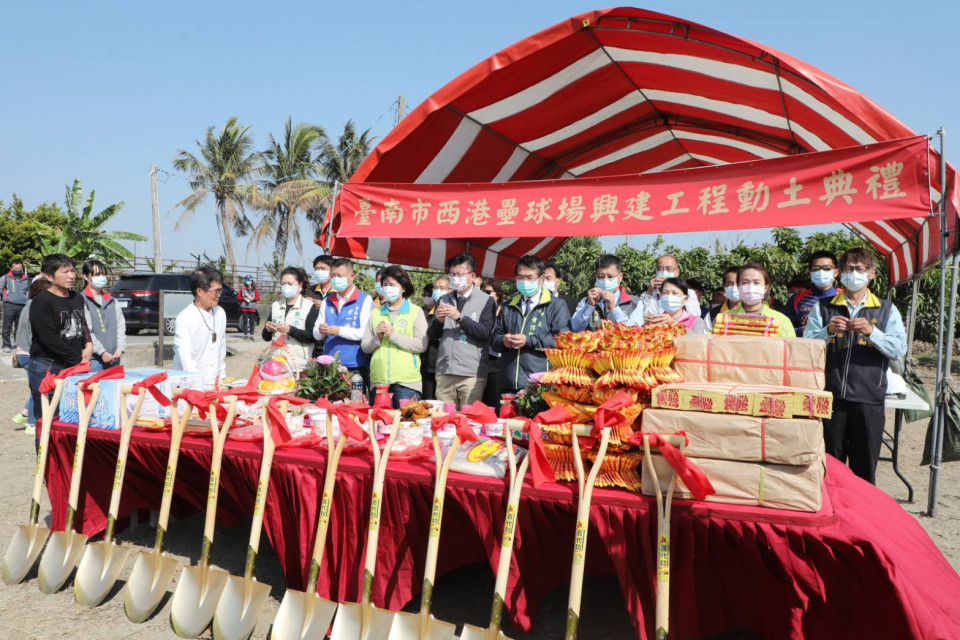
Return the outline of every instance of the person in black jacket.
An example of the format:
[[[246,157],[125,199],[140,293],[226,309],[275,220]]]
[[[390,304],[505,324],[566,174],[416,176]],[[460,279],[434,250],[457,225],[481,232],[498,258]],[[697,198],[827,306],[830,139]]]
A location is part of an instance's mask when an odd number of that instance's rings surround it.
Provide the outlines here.
[[[501,352],[501,393],[514,393],[527,385],[530,374],[547,370],[549,365],[543,350],[555,347],[555,337],[566,328],[570,318],[569,310],[563,301],[554,297],[542,284],[545,266],[542,260],[534,255],[525,255],[518,260],[515,267],[517,289],[519,293],[503,306],[494,328],[491,345],[494,350]]]

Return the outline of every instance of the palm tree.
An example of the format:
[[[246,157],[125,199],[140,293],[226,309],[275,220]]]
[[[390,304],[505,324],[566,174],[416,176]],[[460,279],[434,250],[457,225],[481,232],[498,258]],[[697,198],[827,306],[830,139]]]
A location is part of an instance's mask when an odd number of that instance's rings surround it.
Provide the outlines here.
[[[245,204],[249,199],[254,185],[244,181],[259,168],[260,155],[252,151],[253,143],[250,127],[238,124],[236,117],[231,117],[216,136],[212,126],[207,129],[205,141],[195,141],[200,150],[200,158],[185,150],[180,150],[174,160],[175,169],[190,174],[189,183],[193,191],[176,204],[184,209],[175,227],[177,229],[196,212],[210,195],[215,201],[217,225],[230,271],[235,274],[236,262],[233,246],[233,232],[243,237],[249,230],[250,224],[245,212]]]
[[[259,248],[266,239],[275,239],[275,253],[281,264],[285,264],[289,243],[291,239],[298,253],[302,258],[302,245],[297,217],[306,193],[314,189],[319,167],[314,161],[313,154],[315,147],[322,145],[326,137],[322,128],[314,125],[302,123],[294,127],[289,116],[286,122],[283,143],[277,142],[271,133],[268,149],[263,153],[264,163],[260,169],[263,179],[259,188],[252,191],[251,204],[264,211],[252,234],[251,243]]]
[[[72,186],[66,186],[66,208],[64,225],[55,227],[35,221],[43,254],[63,253],[75,259],[84,260],[95,257],[107,261],[122,261],[133,257],[133,253],[117,241],[121,240],[136,241],[147,241],[147,236],[125,231],[103,231],[102,227],[124,207],[124,201],[109,206],[95,215],[92,213],[95,191],[91,191],[84,204],[82,185],[80,179],[75,179]]]

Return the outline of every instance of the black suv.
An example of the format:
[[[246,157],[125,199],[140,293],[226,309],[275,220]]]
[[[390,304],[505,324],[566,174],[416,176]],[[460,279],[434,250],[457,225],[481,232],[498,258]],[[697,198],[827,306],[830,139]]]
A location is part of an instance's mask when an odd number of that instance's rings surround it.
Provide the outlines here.
[[[153,273],[137,273],[120,276],[111,289],[111,293],[117,300],[122,309],[126,325],[126,333],[133,335],[144,329],[158,330],[159,324],[159,291],[190,291],[189,282],[189,274]],[[219,304],[226,313],[227,326],[239,329],[240,310],[237,291],[225,283]],[[175,328],[173,319],[167,319],[165,329],[167,335],[173,335]]]

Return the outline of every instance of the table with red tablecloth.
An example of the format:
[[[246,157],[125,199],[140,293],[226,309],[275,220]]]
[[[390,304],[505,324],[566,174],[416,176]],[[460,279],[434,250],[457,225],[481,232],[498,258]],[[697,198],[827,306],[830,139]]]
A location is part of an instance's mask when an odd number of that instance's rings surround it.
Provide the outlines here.
[[[960,638],[960,579],[920,525],[886,494],[859,479],[831,457],[824,487],[824,506],[817,514],[675,500],[672,517],[671,598],[671,637],[695,638],[733,628],[750,629],[771,638]],[[521,502],[506,605],[517,629],[530,630],[538,603],[547,593],[569,581],[577,496],[573,484],[548,483],[535,490],[528,476]],[[597,488],[594,493],[587,553],[587,573],[616,575],[639,638],[653,638],[656,509],[651,499],[621,490]],[[386,478],[373,602],[397,610],[417,594],[421,584],[432,497],[433,463],[391,459]],[[263,527],[280,560],[289,587],[303,589],[313,545],[325,460],[324,449],[277,449],[273,464]],[[477,561],[496,568],[505,507],[505,481],[450,472],[437,569],[438,576]],[[341,457],[319,592],[333,600],[358,600],[361,585],[373,457],[363,452]],[[169,447],[169,433],[134,430],[119,514],[159,507]],[[91,536],[104,530],[120,433],[89,429],[78,516],[83,532]],[[223,458],[218,523],[233,527],[252,512],[260,464],[261,443],[228,441]],[[188,435],[183,438],[175,488],[174,516],[184,517],[205,509],[211,439]],[[54,423],[46,479],[53,510],[53,530],[63,529],[77,427]],[[493,594],[477,593],[485,602]]]

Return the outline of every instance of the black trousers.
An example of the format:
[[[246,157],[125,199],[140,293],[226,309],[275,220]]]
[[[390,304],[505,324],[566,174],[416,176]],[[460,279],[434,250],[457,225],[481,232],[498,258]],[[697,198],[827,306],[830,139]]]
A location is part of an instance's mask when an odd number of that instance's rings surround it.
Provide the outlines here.
[[[256,319],[257,311],[253,310],[249,311],[241,311],[240,322],[240,326],[243,334],[251,336],[253,335],[256,324]]]
[[[826,452],[845,463],[849,462],[849,466],[856,475],[875,485],[875,475],[881,448],[885,424],[885,409],[883,405],[866,404],[835,399],[832,419],[823,421]]]
[[[18,322],[24,305],[14,304],[4,301],[2,310],[3,314],[2,325],[3,336],[2,341],[3,348],[11,348],[15,345]]]

